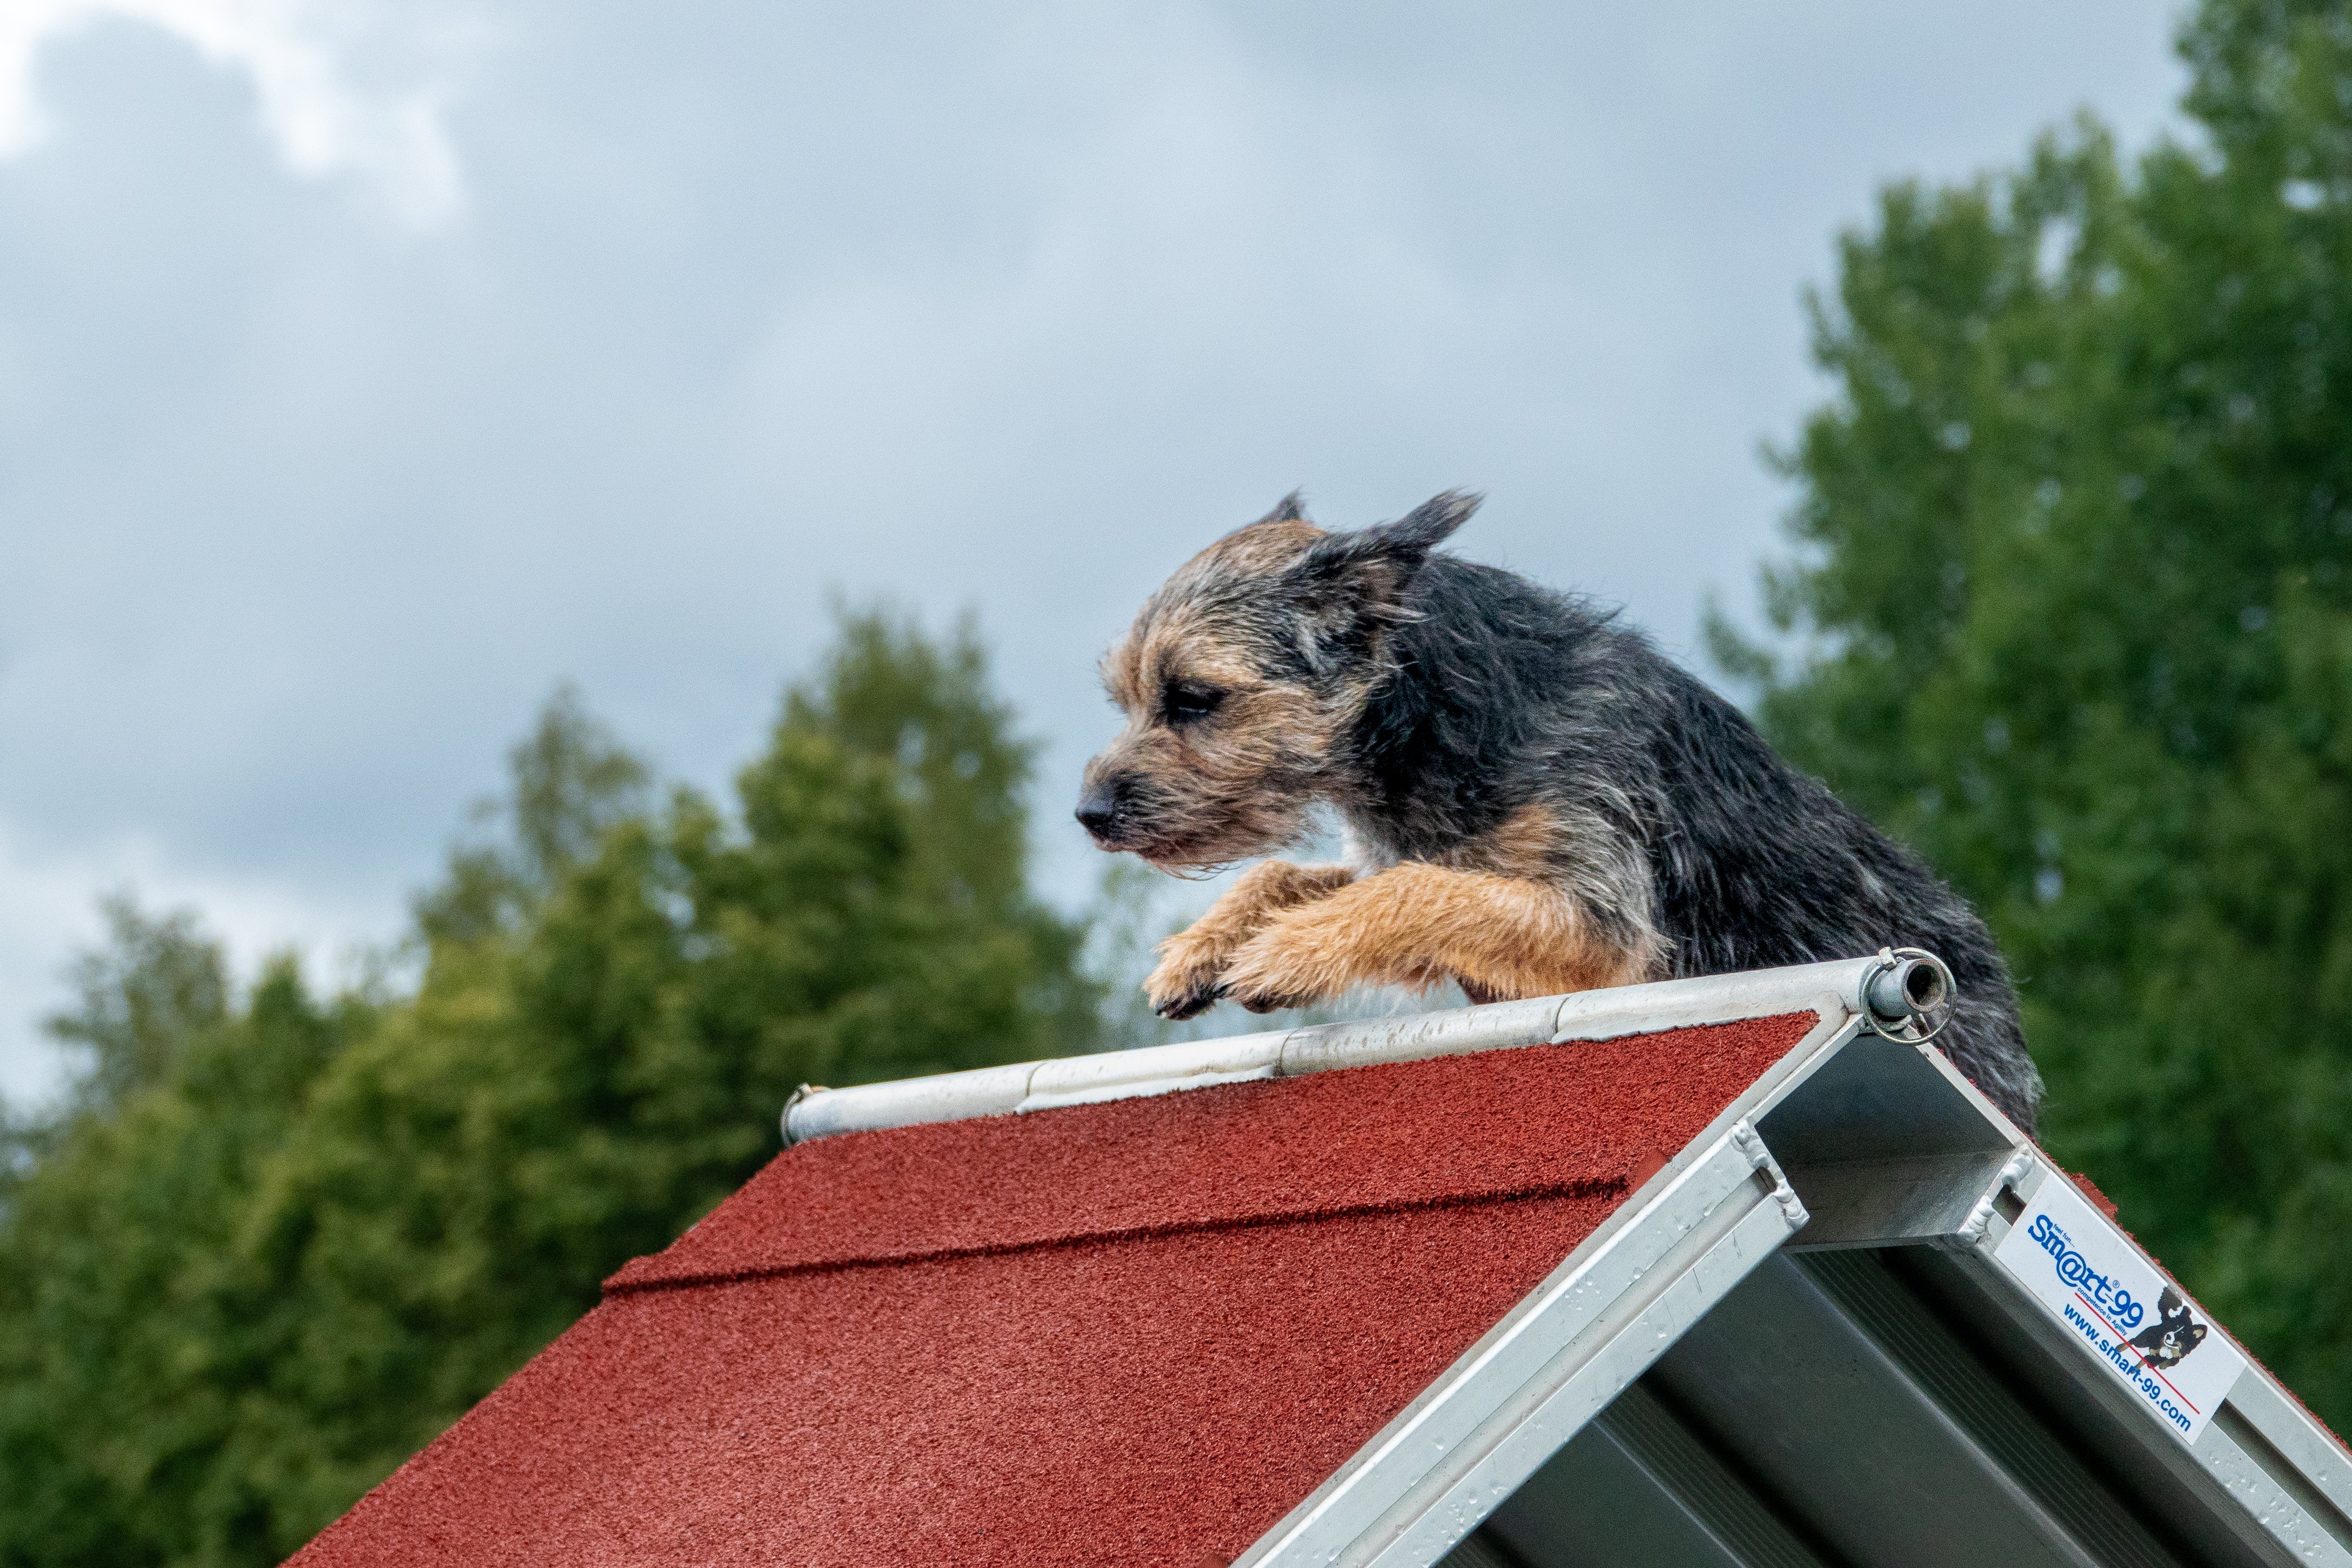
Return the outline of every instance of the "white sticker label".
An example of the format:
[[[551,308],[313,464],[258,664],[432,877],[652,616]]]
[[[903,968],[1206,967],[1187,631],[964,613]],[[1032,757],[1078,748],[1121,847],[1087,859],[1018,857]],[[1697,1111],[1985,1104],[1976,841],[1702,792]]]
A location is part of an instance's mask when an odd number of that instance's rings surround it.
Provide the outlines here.
[[[1994,1253],[1995,1259],[2052,1310],[2112,1374],[2186,1441],[2193,1442],[2244,1367],[2243,1358],[2231,1342],[2213,1329],[2204,1311],[2162,1277],[2061,1173],[2053,1171]]]

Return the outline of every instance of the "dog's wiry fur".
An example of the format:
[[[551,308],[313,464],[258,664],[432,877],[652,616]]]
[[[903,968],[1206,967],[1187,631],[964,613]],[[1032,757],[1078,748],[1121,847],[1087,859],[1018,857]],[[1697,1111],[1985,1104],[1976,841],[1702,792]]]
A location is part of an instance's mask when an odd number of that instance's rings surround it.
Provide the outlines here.
[[[1457,982],[1480,1001],[1846,957],[1906,944],[1932,950],[1953,968],[1959,999],[1938,1045],[2012,1119],[2031,1130],[2040,1093],[2003,962],[1981,920],[1916,858],[1778,757],[1739,712],[1610,615],[1502,571],[1433,552],[1475,510],[1475,498],[1449,491],[1394,523],[1329,533],[1307,522],[1296,497],[1194,557],[1150,599],[1102,668],[1128,725],[1088,766],[1080,815],[1099,843],[1173,868],[1212,866],[1269,852],[1299,837],[1317,802],[1336,807],[1351,841],[1349,865],[1304,867],[1271,860],[1251,869],[1192,928],[1170,940],[1146,988],[1160,1012],[1184,1018],[1227,996],[1257,1012],[1301,1005],[1365,984]]]

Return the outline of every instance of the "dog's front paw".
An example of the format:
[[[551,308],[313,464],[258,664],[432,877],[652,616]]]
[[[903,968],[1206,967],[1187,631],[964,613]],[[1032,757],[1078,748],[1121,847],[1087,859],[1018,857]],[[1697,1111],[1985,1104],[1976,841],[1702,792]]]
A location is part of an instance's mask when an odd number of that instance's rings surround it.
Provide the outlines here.
[[[1255,1014],[1307,1007],[1340,989],[1311,953],[1301,952],[1297,944],[1282,940],[1286,933],[1278,925],[1242,947],[1223,977],[1223,994]]]
[[[1160,961],[1143,985],[1147,998],[1156,1014],[1172,1020],[1187,1020],[1208,1009],[1225,994],[1219,962],[1221,956],[1214,944],[1180,934],[1162,945]]]

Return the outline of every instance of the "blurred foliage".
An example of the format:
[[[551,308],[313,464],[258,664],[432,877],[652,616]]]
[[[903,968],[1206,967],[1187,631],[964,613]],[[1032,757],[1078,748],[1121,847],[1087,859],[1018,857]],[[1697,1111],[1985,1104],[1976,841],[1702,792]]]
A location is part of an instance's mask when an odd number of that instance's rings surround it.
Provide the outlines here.
[[[221,949],[202,933],[193,915],[184,912],[153,921],[144,916],[126,891],[102,900],[100,908],[110,937],[106,947],[79,957],[68,973],[79,1002],[74,1009],[44,1020],[47,1033],[85,1055],[73,1088],[82,1108],[100,1111],[118,1105],[134,1091],[164,1081],[177,1064],[177,1055],[188,1041],[223,1023],[227,1014],[227,979]]]
[[[269,1563],[293,1550],[596,1301],[599,1281],[629,1258],[662,1247],[776,1152],[776,1111],[801,1081],[844,1083],[1086,1049],[1097,1040],[1098,992],[1078,965],[1083,931],[1029,896],[1022,792],[1031,763],[968,627],[943,644],[884,614],[849,615],[816,677],[790,689],[766,752],[740,774],[733,813],[686,788],[656,802],[649,773],[561,694],[513,756],[513,787],[416,909],[421,977],[413,995],[317,997],[286,960],[234,1001],[218,951],[184,915],[155,920],[115,900],[110,945],[75,971],[81,1005],[52,1026],[85,1058],[78,1089],[53,1119],[16,1129],[0,1226],[0,1563]]]
[[[2042,141],[2021,169],[1954,188],[1891,187],[1870,230],[1843,237],[1836,298],[1815,302],[1814,352],[1837,390],[1779,461],[1801,488],[1792,558],[1766,575],[1778,643],[1759,647],[1717,625],[1718,660],[1758,688],[1759,718],[1784,751],[1926,852],[1991,919],[2020,978],[2031,1043],[2049,1083],[2043,1139],[2121,1203],[2123,1219],[2338,1430],[2352,1420],[2352,6],[2293,0],[2208,0],[2183,30],[2196,140],[2160,146],[2127,169],[2095,123]]]

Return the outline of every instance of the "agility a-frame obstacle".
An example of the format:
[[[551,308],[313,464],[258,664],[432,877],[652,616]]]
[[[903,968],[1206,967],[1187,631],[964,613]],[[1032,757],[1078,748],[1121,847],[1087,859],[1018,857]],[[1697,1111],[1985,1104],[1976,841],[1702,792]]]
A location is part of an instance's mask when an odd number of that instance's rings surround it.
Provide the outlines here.
[[[787,1152],[677,1245],[617,1274],[603,1305],[310,1547],[305,1562],[1104,1563],[1404,1565],[2352,1563],[2352,1459],[2078,1188],[1916,1037],[1932,1005],[1883,957],[805,1093],[786,1110]]]

